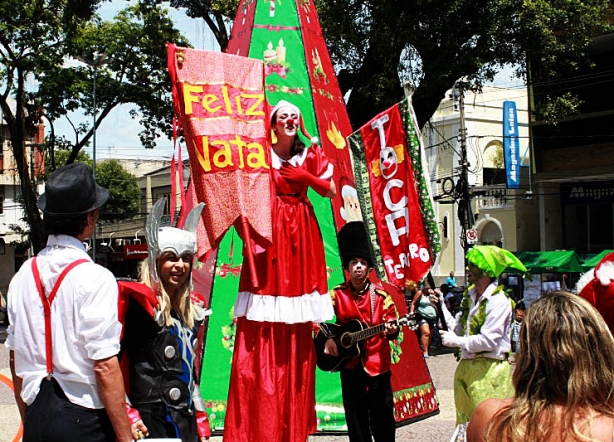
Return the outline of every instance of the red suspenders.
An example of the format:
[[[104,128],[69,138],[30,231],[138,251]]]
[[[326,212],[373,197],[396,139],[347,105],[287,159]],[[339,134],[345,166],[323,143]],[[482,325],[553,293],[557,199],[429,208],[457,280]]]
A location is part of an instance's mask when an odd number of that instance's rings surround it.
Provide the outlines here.
[[[61,284],[61,283],[68,272],[78,265],[90,261],[87,259],[79,259],[66,266],[58,278],[49,296],[45,295],[36,261],[37,257],[32,258],[32,269],[39,294],[44,310],[45,331],[46,359],[47,371],[49,375],[53,374],[52,351],[51,318],[51,305]]]

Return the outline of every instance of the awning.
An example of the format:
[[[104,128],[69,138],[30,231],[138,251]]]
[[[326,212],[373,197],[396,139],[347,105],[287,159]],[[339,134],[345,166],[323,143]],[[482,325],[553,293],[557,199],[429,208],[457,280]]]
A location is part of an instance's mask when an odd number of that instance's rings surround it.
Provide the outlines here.
[[[614,252],[614,250],[604,250],[604,251],[593,257],[585,261],[581,266],[583,269],[583,271],[588,271],[595,267],[607,254]]]
[[[582,267],[580,258],[575,251],[558,250],[558,251],[522,252],[516,252],[515,254],[524,265],[529,273],[577,273],[585,271]],[[518,273],[518,270],[509,269],[509,273]]]

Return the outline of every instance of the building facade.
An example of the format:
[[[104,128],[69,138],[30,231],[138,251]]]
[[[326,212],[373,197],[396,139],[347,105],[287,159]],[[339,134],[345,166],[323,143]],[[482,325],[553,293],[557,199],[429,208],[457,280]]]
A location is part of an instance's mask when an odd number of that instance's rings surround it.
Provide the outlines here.
[[[450,91],[424,129],[422,135],[430,171],[433,196],[442,239],[442,250],[432,272],[440,284],[452,270],[463,281],[465,266],[463,241],[478,244],[492,244],[514,251],[539,250],[539,232],[535,227],[538,221],[537,212],[538,201],[533,197],[529,171],[530,162],[527,96],[525,88],[504,88],[488,86],[480,93],[466,92],[462,101],[458,93]],[[520,153],[520,189],[507,189],[503,152],[504,139],[503,126],[503,104],[506,100],[516,103]],[[461,186],[463,148],[466,152],[469,205],[469,224],[466,238],[461,238],[463,231],[459,217],[459,206],[462,214],[462,192]],[[461,127],[465,127],[464,140],[461,136]]]
[[[25,215],[21,202],[20,180],[15,159],[11,147],[9,128],[0,109],[0,270],[0,292],[5,293],[12,278],[21,264],[28,256],[28,236],[21,233],[26,232],[30,229],[24,220]],[[37,186],[39,193],[43,185],[41,176],[44,172],[44,155],[40,147],[44,141],[44,124],[36,126],[36,131],[26,142],[26,161],[31,172],[32,182]]]
[[[540,246],[542,250],[566,249],[574,250],[580,254],[595,254],[607,249],[614,249],[614,33],[593,38],[589,51],[592,67],[553,79],[536,79],[535,86],[530,87],[531,105],[531,126],[533,157],[533,179],[539,203]],[[576,95],[581,101],[578,113],[551,124],[541,120],[537,110],[541,98],[551,93],[562,94],[567,92]],[[614,7],[611,1],[609,10],[614,12]]]

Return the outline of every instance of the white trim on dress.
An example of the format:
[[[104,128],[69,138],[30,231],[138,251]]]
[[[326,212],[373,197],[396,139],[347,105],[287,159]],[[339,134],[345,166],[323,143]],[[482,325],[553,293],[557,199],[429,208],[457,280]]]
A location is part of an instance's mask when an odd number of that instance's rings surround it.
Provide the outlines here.
[[[297,297],[276,296],[256,294],[246,291],[238,293],[235,303],[234,312],[235,317],[246,317],[250,320],[261,322],[274,322],[292,324],[298,323],[313,322],[319,323],[332,319],[334,315],[334,310],[329,293],[322,294],[317,291]]]

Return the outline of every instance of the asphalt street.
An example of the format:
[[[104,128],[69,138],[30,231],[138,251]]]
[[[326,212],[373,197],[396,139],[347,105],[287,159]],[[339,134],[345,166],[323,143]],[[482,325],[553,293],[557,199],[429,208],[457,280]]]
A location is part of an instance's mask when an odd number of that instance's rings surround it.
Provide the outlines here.
[[[451,350],[443,350],[431,349],[431,356],[427,362],[436,390],[440,406],[440,413],[434,416],[397,429],[397,441],[448,442],[454,429],[453,374],[457,363]],[[8,351],[4,345],[6,334],[6,328],[0,324],[0,442],[17,442],[20,428],[20,422],[19,415],[10,386],[10,373],[8,359]],[[309,442],[347,442],[349,438],[345,435],[314,435],[309,438]],[[213,436],[210,442],[222,442],[222,436]]]

